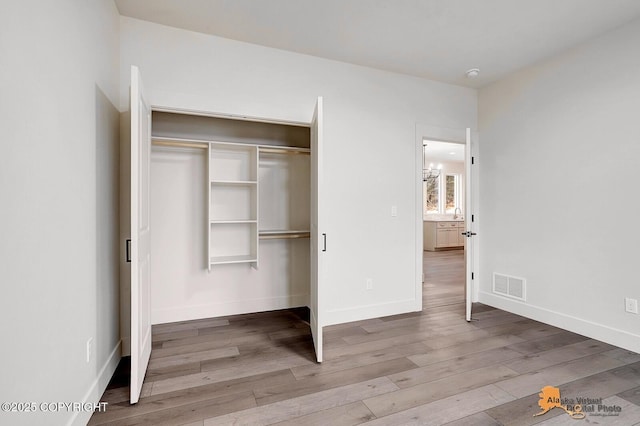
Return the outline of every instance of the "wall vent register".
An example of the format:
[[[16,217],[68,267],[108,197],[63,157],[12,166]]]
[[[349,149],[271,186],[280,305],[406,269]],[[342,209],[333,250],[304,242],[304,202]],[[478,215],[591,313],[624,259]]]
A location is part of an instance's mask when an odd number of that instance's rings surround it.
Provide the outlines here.
[[[493,277],[493,292],[499,295],[523,301],[526,301],[526,279],[494,272]]]

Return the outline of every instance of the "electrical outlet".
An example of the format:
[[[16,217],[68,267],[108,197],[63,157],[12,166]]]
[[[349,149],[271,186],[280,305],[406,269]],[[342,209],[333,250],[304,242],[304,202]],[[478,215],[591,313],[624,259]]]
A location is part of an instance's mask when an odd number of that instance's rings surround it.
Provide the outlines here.
[[[638,314],[638,303],[637,299],[627,298],[625,298],[625,308],[626,312],[634,314]]]
[[[372,290],[373,286],[373,280],[371,278],[367,278],[366,281],[366,290]]]
[[[93,352],[93,338],[89,338],[86,343],[86,361],[88,364],[91,360]]]

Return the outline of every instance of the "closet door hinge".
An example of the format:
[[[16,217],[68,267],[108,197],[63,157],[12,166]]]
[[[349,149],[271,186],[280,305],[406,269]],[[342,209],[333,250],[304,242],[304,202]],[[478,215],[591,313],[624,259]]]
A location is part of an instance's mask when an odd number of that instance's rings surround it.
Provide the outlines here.
[[[322,252],[326,252],[327,250],[327,242],[326,233],[323,233],[323,247]]]
[[[474,272],[472,272],[471,275],[471,279],[474,280]]]
[[[475,157],[472,156],[471,159],[471,164],[474,165],[475,163]]]
[[[127,263],[130,263],[131,261],[131,239],[127,239],[125,243],[125,249],[126,257],[125,259]]]

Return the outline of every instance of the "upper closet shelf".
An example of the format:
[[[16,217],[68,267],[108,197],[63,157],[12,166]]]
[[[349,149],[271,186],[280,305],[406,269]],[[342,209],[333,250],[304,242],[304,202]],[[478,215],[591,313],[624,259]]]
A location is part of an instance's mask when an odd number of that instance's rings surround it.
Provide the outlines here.
[[[306,155],[310,155],[310,149],[306,148],[286,147],[259,145],[259,154],[293,154]]]
[[[250,224],[253,223],[257,223],[257,220],[251,219],[241,219],[221,220],[213,219],[209,221],[212,224],[242,224],[246,223]]]
[[[286,146],[259,144],[241,144],[233,142],[223,142],[215,140],[189,139],[185,138],[165,137],[154,136],[152,139],[152,144],[156,146],[163,146],[187,148],[194,148],[207,149],[210,144],[235,146],[242,145],[251,146],[260,148],[260,153],[274,153],[297,154],[310,154],[310,149],[306,148]]]
[[[211,184],[218,185],[256,185],[258,181],[252,180],[213,180],[212,179]]]

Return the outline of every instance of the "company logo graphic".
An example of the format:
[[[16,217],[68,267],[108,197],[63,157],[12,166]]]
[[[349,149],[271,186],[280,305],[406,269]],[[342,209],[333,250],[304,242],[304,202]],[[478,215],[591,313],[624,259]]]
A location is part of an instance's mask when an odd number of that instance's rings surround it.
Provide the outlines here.
[[[582,404],[576,404],[572,405],[564,404],[560,394],[560,389],[552,386],[545,386],[539,394],[540,400],[539,398],[538,404],[542,411],[534,415],[534,417],[546,414],[548,412],[554,408],[558,408],[562,409],[570,416],[575,419],[584,419],[585,415],[582,411]]]
[[[558,408],[565,411],[568,415],[574,419],[584,419],[586,415],[603,417],[614,416],[619,416],[622,411],[622,407],[614,404],[608,404],[601,398],[582,397],[568,398],[561,397],[559,388],[551,386],[544,386],[539,394],[539,399],[538,404],[542,411],[533,415],[534,417],[543,415],[555,408]]]

